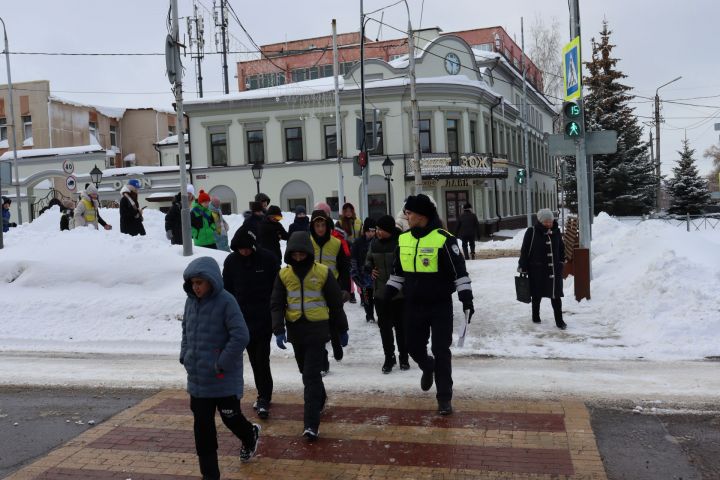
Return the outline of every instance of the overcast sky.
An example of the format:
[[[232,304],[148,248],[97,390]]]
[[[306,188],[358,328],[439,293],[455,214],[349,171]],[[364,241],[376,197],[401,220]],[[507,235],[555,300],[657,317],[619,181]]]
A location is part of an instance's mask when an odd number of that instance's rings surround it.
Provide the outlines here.
[[[653,97],[657,87],[682,74],[682,79],[662,89],[661,99],[693,99],[680,101],[698,106],[664,103],[662,112],[666,120],[661,132],[663,173],[670,173],[686,130],[702,172],[708,171],[710,162],[702,158],[702,151],[719,140],[713,124],[720,121],[720,64],[717,60],[718,42],[717,21],[720,16],[720,3],[716,0],[656,1],[620,0],[580,1],[584,60],[590,59],[590,37],[598,37],[604,17],[609,21],[619,69],[629,76],[625,81],[638,95]],[[3,0],[0,16],[7,24],[10,52],[163,52],[169,0]],[[169,108],[172,101],[162,56],[130,57],[87,57],[10,55],[13,82],[50,79],[53,95],[89,104],[124,107],[153,106]],[[339,32],[356,31],[359,27],[360,0],[283,0],[253,1],[229,0],[243,23],[259,45],[330,34],[332,17],[337,19]],[[526,33],[535,16],[539,15],[549,23],[554,16],[560,20],[562,39],[569,38],[567,0],[506,0],[499,2],[472,0],[425,0],[421,27],[438,26],[445,32],[501,25],[520,42],[520,16],[524,16]],[[222,92],[220,56],[208,54],[203,64],[205,95]],[[385,10],[384,22],[402,29],[408,24],[404,4]],[[216,52],[209,15],[213,0],[197,1],[206,21],[206,53]],[[237,23],[231,20],[232,48],[253,48]],[[195,98],[194,68],[186,58],[186,98]],[[413,26],[420,25],[422,0],[408,0]],[[652,102],[634,104],[641,121],[649,121],[653,113]],[[390,4],[395,0],[365,0],[364,6],[366,13]],[[231,91],[238,90],[233,65],[240,57],[229,57]],[[181,17],[192,13],[192,0],[179,0]],[[399,38],[399,32],[384,28],[380,35],[382,39]],[[378,36],[377,27],[371,24],[366,34],[371,38]],[[0,83],[7,83],[5,67],[0,69]]]

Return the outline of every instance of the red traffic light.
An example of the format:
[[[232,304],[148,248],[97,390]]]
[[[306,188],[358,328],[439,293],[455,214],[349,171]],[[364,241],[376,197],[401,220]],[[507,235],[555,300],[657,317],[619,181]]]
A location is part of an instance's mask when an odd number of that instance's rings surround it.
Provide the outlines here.
[[[358,162],[361,168],[363,168],[363,169],[367,167],[367,152],[361,151],[358,156]]]

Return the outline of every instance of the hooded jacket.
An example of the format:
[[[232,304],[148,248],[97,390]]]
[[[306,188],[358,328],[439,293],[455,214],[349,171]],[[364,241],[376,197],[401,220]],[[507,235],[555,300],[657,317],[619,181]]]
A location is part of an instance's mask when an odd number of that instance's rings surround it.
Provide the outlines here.
[[[394,258],[398,245],[398,237],[401,231],[397,228],[390,238],[381,239],[377,237],[371,241],[367,255],[365,265],[366,269],[371,271],[376,268],[379,273],[377,278],[373,280],[372,285],[375,299],[381,300],[385,300],[385,286],[393,269]],[[399,292],[392,300],[402,299],[402,292]]]
[[[146,234],[143,223],[142,211],[139,207],[136,193],[130,190],[126,184],[121,190],[121,199],[119,203],[120,225],[120,232],[126,234],[133,236]]]
[[[307,215],[303,216],[298,216],[296,215],[293,223],[289,226],[288,231],[289,235],[297,231],[309,231],[310,225],[309,221],[310,219]]]
[[[183,314],[180,360],[187,372],[187,391],[191,396],[201,398],[217,398],[231,396],[243,397],[243,352],[249,341],[249,331],[235,297],[224,289],[220,269],[215,259],[208,257],[201,257],[190,262],[183,274],[183,287],[188,296]],[[211,286],[211,290],[204,298],[198,298],[192,288],[191,279],[197,277],[207,280]]]
[[[171,244],[176,245],[182,245],[182,223],[181,218],[182,205],[181,194],[179,193],[175,195],[175,196],[171,206],[165,217],[165,230],[170,231],[172,235]]]
[[[338,240],[341,244],[335,259],[335,263],[338,274],[337,280],[342,290],[350,292],[350,271],[351,265],[350,252],[346,252],[342,244],[342,241]],[[317,235],[311,225],[310,233],[314,256],[318,252],[323,252],[324,247],[331,238],[336,238],[333,234],[333,225],[331,219],[323,214],[327,226],[325,234],[322,237]],[[315,258],[320,263],[322,263],[321,259]],[[286,264],[287,262],[287,249],[286,247]]]
[[[99,208],[99,204],[97,200],[93,200],[86,192],[81,192],[80,199],[74,211],[74,221],[75,227],[78,227],[92,225],[96,229],[98,229]]]

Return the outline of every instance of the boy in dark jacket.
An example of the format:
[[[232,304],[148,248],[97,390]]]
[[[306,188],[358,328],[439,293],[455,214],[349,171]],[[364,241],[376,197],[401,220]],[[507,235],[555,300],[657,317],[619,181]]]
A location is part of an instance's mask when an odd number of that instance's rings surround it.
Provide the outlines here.
[[[264,218],[258,225],[257,244],[273,253],[276,257],[278,268],[281,264],[282,256],[280,245],[280,240],[287,240],[290,236],[280,222],[282,218],[282,213],[279,207],[275,205],[271,205],[267,210],[267,214]]]
[[[328,267],[314,261],[314,250],[308,232],[295,232],[288,241],[284,260],[287,264],[276,278],[271,300],[271,306],[273,329],[278,347],[284,350],[286,341],[292,343],[296,361],[302,376],[304,387],[304,427],[303,436],[312,442],[318,438],[320,417],[327,398],[321,374],[326,353],[324,347],[330,336],[331,327],[339,333],[341,346],[346,346],[348,342],[348,324],[343,308],[342,295],[338,284]]]
[[[469,204],[465,204],[463,208],[463,212],[460,217],[456,229],[456,235],[461,239],[463,252],[465,260],[475,259],[475,240],[480,236],[480,224],[476,214],[472,210],[472,206]],[[468,243],[470,247],[470,257],[468,254]]]
[[[273,389],[273,380],[270,365],[270,343],[272,336],[272,319],[270,313],[270,299],[275,279],[279,270],[277,259],[271,252],[257,245],[255,235],[247,229],[239,228],[231,242],[232,253],[226,257],[223,269],[224,288],[235,296],[248,326],[250,334],[250,340],[247,346],[247,351],[253,372],[258,395],[254,406],[259,417],[263,419],[268,418]]]
[[[211,257],[201,257],[190,262],[183,274],[184,283],[183,287],[188,296],[183,315],[180,360],[187,372],[187,390],[191,398],[190,404],[194,419],[194,433],[196,449],[203,479],[216,480],[220,478],[217,453],[217,434],[215,424],[215,409],[219,410],[223,422],[242,442],[240,457],[243,462],[250,460],[257,450],[260,426],[251,424],[243,415],[240,408],[240,399],[243,393],[243,351],[248,342],[248,329],[235,298],[223,288],[223,282],[218,263]]]
[[[367,255],[370,244],[375,236],[376,226],[375,221],[369,217],[364,220],[362,228],[362,234],[354,241],[351,251],[351,278],[358,288],[361,299],[361,303],[365,310],[367,322],[375,322],[372,280],[369,274],[364,268]]]
[[[143,211],[144,207],[139,207],[138,192],[142,183],[137,179],[130,179],[126,186],[121,189],[121,198],[119,203],[120,229],[121,233],[133,236],[139,235],[144,236],[146,233],[143,223]]]
[[[309,217],[307,216],[306,209],[302,206],[297,206],[295,209],[295,217],[293,223],[289,226],[288,233],[290,235],[296,231],[309,231],[310,227],[309,222]]]

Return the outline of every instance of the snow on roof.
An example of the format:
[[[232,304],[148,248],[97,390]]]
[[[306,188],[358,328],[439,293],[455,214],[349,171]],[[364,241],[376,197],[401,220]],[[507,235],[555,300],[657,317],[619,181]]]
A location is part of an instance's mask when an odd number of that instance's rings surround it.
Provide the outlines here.
[[[173,135],[161,140],[156,143],[156,145],[164,145],[177,144],[178,142],[178,135]],[[188,141],[188,135],[186,132],[184,135],[184,142],[187,143]]]
[[[43,157],[65,155],[85,154],[99,152],[104,152],[104,149],[98,145],[86,145],[82,146],[67,147],[43,149],[17,150],[17,158],[22,158]],[[0,160],[7,160],[12,158],[13,152],[9,151],[0,156]]]
[[[140,174],[179,171],[179,166],[175,165],[176,166],[138,166],[119,168],[109,168],[103,171],[103,178],[114,176],[136,175]]]
[[[34,146],[33,136],[28,138],[26,138],[23,142],[23,147]]]
[[[8,139],[5,139],[0,141],[0,148],[9,148]]]
[[[319,93],[323,93],[334,90],[334,76],[322,78],[257,89],[231,93],[226,95],[219,95],[184,101],[185,105],[199,105],[213,103],[219,103],[228,101],[239,100],[257,99],[301,95],[310,95]],[[342,90],[344,83],[344,77],[339,75],[339,89]]]
[[[82,103],[60,97],[54,95],[50,95],[49,99],[56,102],[74,106],[81,107],[93,108],[101,114],[107,117],[118,119],[118,120],[122,118],[125,112],[126,108],[118,107],[110,107],[87,104]]]

